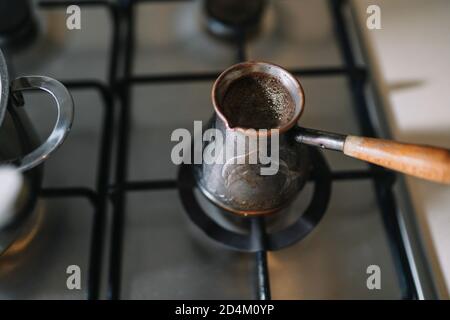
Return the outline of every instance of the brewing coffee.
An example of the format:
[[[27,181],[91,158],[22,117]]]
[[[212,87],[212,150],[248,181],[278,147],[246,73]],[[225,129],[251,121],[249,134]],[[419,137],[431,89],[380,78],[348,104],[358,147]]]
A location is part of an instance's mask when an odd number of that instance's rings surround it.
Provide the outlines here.
[[[281,127],[291,120],[294,115],[295,109],[295,105],[293,100],[288,91],[278,78],[264,73],[256,72],[240,78],[232,82],[226,92],[222,104],[224,114],[227,119],[231,127],[238,127],[258,129],[268,129]]]

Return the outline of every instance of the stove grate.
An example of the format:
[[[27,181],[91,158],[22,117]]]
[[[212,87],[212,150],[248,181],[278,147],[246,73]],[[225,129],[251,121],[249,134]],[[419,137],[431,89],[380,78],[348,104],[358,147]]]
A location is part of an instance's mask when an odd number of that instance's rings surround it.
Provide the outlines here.
[[[130,192],[148,191],[177,188],[179,182],[172,180],[137,181],[128,181],[127,172],[130,123],[130,114],[132,106],[131,89],[133,85],[150,85],[156,83],[169,83],[201,81],[214,81],[220,72],[188,73],[133,76],[132,70],[134,55],[135,4],[146,2],[193,1],[189,0],[119,0],[115,1],[99,0],[76,1],[70,0],[39,0],[41,10],[60,9],[74,4],[85,7],[102,7],[110,13],[112,33],[109,57],[110,58],[108,84],[91,80],[63,81],[70,90],[93,90],[98,92],[102,98],[105,108],[102,121],[102,136],[99,153],[97,184],[95,190],[75,187],[67,188],[47,188],[42,190],[41,196],[46,198],[65,197],[86,197],[95,209],[93,221],[90,252],[88,290],[88,299],[100,299],[100,291],[102,264],[105,248],[107,204],[111,199],[113,210],[110,244],[107,294],[109,299],[121,299],[121,268],[123,252],[123,237],[126,194]],[[395,174],[372,166],[367,170],[340,171],[330,173],[333,181],[360,179],[368,179],[374,182],[378,204],[384,223],[402,292],[404,299],[417,299],[417,292],[400,227],[400,220],[392,188],[395,181]],[[345,62],[344,66],[328,66],[317,68],[291,70],[296,75],[315,77],[340,76],[347,77],[362,131],[366,136],[375,136],[376,132],[369,116],[364,90],[367,79],[367,70],[356,64],[348,31],[343,14],[344,0],[330,0],[330,7],[334,22],[338,44]],[[261,250],[254,253],[256,263],[255,274],[257,294],[257,299],[271,299],[270,284],[266,250]],[[262,219],[254,219],[252,223],[253,236],[258,239],[263,249],[267,237]],[[242,33],[237,32],[236,41],[236,62],[246,60],[245,39]],[[117,152],[113,154],[115,110],[118,106],[119,118],[117,141]],[[111,169],[115,169],[115,178],[111,174]],[[114,159],[115,167],[111,167]]]

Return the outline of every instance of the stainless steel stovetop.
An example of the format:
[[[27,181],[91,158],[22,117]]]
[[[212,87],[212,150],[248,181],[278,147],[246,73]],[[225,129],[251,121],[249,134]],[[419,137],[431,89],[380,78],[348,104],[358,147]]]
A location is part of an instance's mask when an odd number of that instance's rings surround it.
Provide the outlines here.
[[[79,197],[51,196],[54,188],[75,188],[97,190],[102,123],[104,104],[96,90],[72,89],[77,112],[74,127],[68,140],[46,165],[43,195],[38,207],[40,214],[35,230],[0,258],[0,299],[84,299],[88,297],[91,244],[95,209],[82,193]],[[209,239],[187,217],[176,189],[129,191],[126,196],[120,298],[125,299],[251,299],[255,297],[254,254],[235,252]],[[384,226],[373,183],[370,179],[334,180],[328,210],[317,228],[302,241],[286,249],[268,253],[271,294],[273,299],[402,299],[402,291],[387,233]],[[202,28],[200,6],[196,1],[156,1],[136,4],[134,75],[153,75],[220,71],[236,62],[236,47],[209,36]],[[127,181],[176,180],[178,168],[170,161],[171,143],[170,135],[174,129],[183,127],[192,130],[194,120],[207,120],[213,111],[210,99],[211,80],[190,82],[182,81],[134,85],[131,91],[132,102]],[[44,30],[44,39],[26,51],[12,57],[17,74],[44,74],[66,82],[89,79],[107,83],[112,29],[109,13],[103,6],[82,6],[82,29],[70,31],[65,28],[65,7],[52,8],[42,5],[37,10]],[[335,33],[332,14],[327,1],[297,0],[277,0],[271,2],[264,19],[263,29],[260,35],[247,44],[248,59],[270,61],[290,69],[342,67],[344,63]],[[337,132],[360,134],[360,123],[353,107],[352,93],[345,74],[337,73],[332,75],[300,76],[307,99],[302,125]],[[108,298],[111,239],[112,204],[109,200],[106,215],[99,298]],[[29,109],[30,116],[37,125],[42,136],[47,135],[52,109],[46,97],[32,93],[39,102],[39,107]],[[365,164],[332,152],[323,152],[333,172],[368,169]],[[79,265],[82,272],[82,290],[68,290],[66,269],[69,265]],[[379,265],[382,271],[381,290],[368,290],[366,269],[371,265]],[[308,186],[291,207],[291,211],[304,209],[312,190]],[[109,181],[112,186],[115,180],[117,163],[114,156]],[[114,136],[119,134],[120,113],[116,112]],[[422,279],[414,272],[421,293]]]

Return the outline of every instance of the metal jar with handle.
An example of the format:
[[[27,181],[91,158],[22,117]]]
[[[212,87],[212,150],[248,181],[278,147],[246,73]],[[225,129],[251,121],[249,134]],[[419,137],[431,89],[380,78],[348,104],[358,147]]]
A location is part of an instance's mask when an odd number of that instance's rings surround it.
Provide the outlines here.
[[[74,115],[74,109],[73,100],[68,90],[59,81],[43,76],[26,76],[10,81],[6,62],[0,50],[0,166],[5,165],[14,166],[18,171],[22,172],[29,188],[28,196],[24,203],[8,222],[0,226],[0,253],[13,241],[14,237],[32,216],[32,212],[42,180],[42,165],[45,161],[65,140],[71,128]],[[41,143],[24,109],[29,106],[24,101],[22,92],[28,90],[40,90],[52,95],[57,109],[57,117],[55,125],[49,137]],[[6,238],[6,234],[11,235]]]
[[[212,90],[212,97],[215,114],[209,128],[216,128],[226,137],[221,140],[211,140],[203,143],[203,154],[210,149],[219,150],[226,149],[225,142],[230,141],[234,144],[240,140],[245,141],[242,136],[256,135],[259,139],[267,133],[234,123],[224,109],[224,101],[230,86],[240,79],[255,74],[264,75],[278,79],[294,103],[294,110],[285,122],[274,127],[266,128],[279,131],[279,157],[278,162],[280,170],[274,175],[262,175],[259,169],[264,164],[244,161],[240,163],[236,160],[249,158],[252,153],[259,151],[243,148],[241,154],[227,158],[225,162],[212,163],[204,162],[196,167],[196,180],[204,195],[217,205],[229,211],[242,215],[257,215],[273,213],[289,203],[302,188],[309,174],[310,164],[309,154],[306,145],[343,152],[345,155],[407,174],[436,182],[450,184],[450,150],[429,146],[408,144],[379,139],[338,134],[303,128],[296,124],[304,110],[305,97],[303,89],[298,79],[281,67],[270,63],[250,61],[234,65],[223,72],[216,81]],[[243,91],[232,109],[237,111],[250,105],[244,101],[256,93]],[[245,111],[257,119],[255,113],[260,112],[256,109]]]

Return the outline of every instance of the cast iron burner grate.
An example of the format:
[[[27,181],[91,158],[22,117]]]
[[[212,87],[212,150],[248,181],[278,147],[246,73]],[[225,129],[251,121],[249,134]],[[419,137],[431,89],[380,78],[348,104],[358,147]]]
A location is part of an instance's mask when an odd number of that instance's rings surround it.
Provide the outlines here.
[[[200,204],[198,197],[194,192],[197,188],[193,172],[195,166],[191,165],[182,165],[179,171],[178,179],[179,183],[178,187],[181,199],[186,212],[193,223],[197,225],[203,232],[216,241],[221,243],[230,248],[241,251],[251,252],[279,250],[288,246],[292,245],[306,237],[317,225],[325,213],[329,202],[331,190],[331,174],[325,159],[319,150],[310,148],[311,159],[314,164],[311,174],[314,185],[314,190],[309,204],[303,214],[298,215],[295,222],[285,226],[279,230],[272,233],[265,232],[264,223],[264,217],[242,217],[215,206],[224,216],[232,215],[234,223],[245,226],[246,232],[244,233],[226,228],[215,220],[212,215],[205,211]],[[255,226],[258,230],[260,227],[265,234],[263,241],[258,237],[258,232],[255,232]],[[286,212],[274,213],[275,217]],[[251,220],[261,220],[256,223]],[[257,225],[262,223],[262,228]],[[274,219],[282,217],[279,216]]]
[[[92,90],[98,92],[103,99],[104,107],[97,179],[96,190],[77,186],[65,188],[45,188],[40,195],[48,199],[81,197],[89,200],[95,211],[91,239],[88,282],[88,299],[99,299],[102,274],[102,258],[104,254],[107,223],[106,217],[108,200],[112,199],[113,215],[111,235],[109,246],[109,260],[107,280],[107,294],[109,299],[120,299],[121,295],[124,218],[126,213],[125,201],[126,195],[132,192],[171,189],[177,189],[179,182],[172,180],[142,181],[128,181],[127,176],[129,137],[131,123],[130,118],[132,106],[131,99],[131,89],[137,85],[151,85],[157,83],[173,83],[203,81],[214,81],[221,72],[150,75],[132,75],[132,67],[134,58],[135,18],[135,7],[137,3],[167,3],[173,1],[163,0],[119,0],[115,1],[99,0],[74,1],[70,0],[39,0],[39,7],[44,10],[56,9],[63,10],[72,4],[81,5],[85,9],[93,7],[106,9],[110,16],[112,30],[109,57],[108,84],[95,80],[62,80],[70,90]],[[417,291],[405,245],[406,240],[402,237],[397,207],[392,188],[396,177],[390,172],[371,166],[366,170],[331,172],[331,181],[365,179],[373,181],[379,210],[382,216],[403,299],[417,299]],[[307,69],[289,70],[295,75],[306,77],[318,77],[341,76],[347,77],[362,134],[366,136],[376,136],[376,132],[369,116],[369,111],[364,91],[367,78],[367,71],[357,65],[343,11],[346,0],[329,0],[338,44],[345,66],[320,67]],[[270,299],[269,277],[266,252],[272,248],[267,245],[267,236],[262,219],[252,219],[251,236],[259,245],[253,247],[264,249],[254,252],[256,262],[255,275],[258,299]],[[235,30],[236,53],[237,61],[246,60],[245,46],[246,36],[241,30]],[[114,140],[114,115],[116,106],[120,109],[117,139],[117,149],[114,156],[112,147]],[[109,172],[115,157],[115,174],[113,178]],[[186,181],[182,178],[181,189]]]

